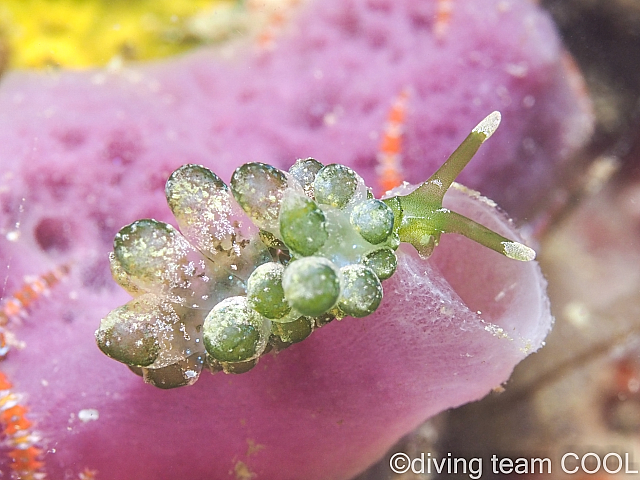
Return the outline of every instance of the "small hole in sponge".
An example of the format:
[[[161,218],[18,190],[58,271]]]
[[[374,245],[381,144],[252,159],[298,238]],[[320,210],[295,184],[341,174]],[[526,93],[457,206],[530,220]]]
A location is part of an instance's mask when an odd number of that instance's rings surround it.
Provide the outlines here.
[[[64,218],[52,217],[46,217],[39,221],[34,230],[34,236],[40,248],[46,252],[65,252],[70,248],[72,236],[71,227],[71,223]]]

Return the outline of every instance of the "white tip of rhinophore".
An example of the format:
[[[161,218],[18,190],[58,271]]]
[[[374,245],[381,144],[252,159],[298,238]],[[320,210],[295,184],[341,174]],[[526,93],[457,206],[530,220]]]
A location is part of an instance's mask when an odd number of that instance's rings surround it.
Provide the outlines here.
[[[476,133],[481,133],[485,135],[485,142],[496,131],[500,123],[501,119],[501,113],[498,111],[494,111],[482,120],[472,131]]]
[[[534,250],[527,246],[518,242],[502,242],[504,255],[511,259],[522,261],[526,261],[525,262],[534,260],[536,256],[536,252]]]

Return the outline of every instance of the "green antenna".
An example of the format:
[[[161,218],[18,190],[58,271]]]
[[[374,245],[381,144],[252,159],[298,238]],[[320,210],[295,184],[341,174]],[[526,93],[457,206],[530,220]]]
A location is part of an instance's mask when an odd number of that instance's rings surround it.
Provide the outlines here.
[[[495,110],[480,122],[440,168],[427,180],[411,193],[405,196],[396,196],[384,200],[394,211],[395,219],[394,228],[403,242],[411,243],[422,257],[428,257],[438,243],[442,233],[455,233],[463,235],[472,240],[512,259],[523,261],[532,261],[536,255],[534,250],[518,242],[510,240],[466,217],[443,207],[442,202],[445,194],[459,174],[473,157],[480,147],[496,130],[500,124],[501,114]]]

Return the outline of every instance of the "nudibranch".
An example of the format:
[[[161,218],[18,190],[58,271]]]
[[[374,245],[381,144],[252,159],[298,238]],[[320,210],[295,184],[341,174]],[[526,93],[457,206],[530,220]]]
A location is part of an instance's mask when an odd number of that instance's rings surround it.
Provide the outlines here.
[[[382,282],[392,276],[397,266],[396,251],[402,241],[413,245],[422,259],[430,256],[443,233],[459,233],[513,260],[532,261],[536,252],[523,244],[509,239],[460,214],[443,207],[442,200],[459,173],[500,124],[500,113],[495,111],[480,122],[441,167],[431,177],[408,194],[376,199],[359,175],[349,167],[338,164],[323,164],[312,158],[300,159],[286,172],[261,162],[246,163],[235,170],[228,186],[214,172],[200,165],[186,164],[171,173],[164,191],[179,228],[151,219],[138,220],[122,228],[115,237],[110,262],[113,279],[135,298],[107,315],[96,332],[98,346],[106,355],[124,363],[157,388],[171,388],[193,384],[204,368],[214,372],[243,373],[254,367],[262,354],[283,349],[308,337],[314,330],[335,319],[368,316],[378,308],[383,296]]]

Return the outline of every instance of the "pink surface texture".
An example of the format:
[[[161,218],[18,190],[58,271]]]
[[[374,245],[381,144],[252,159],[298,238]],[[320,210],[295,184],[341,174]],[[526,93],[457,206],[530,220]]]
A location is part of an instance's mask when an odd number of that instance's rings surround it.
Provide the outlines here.
[[[164,184],[171,171],[185,163],[202,163],[227,181],[237,165],[254,160],[286,168],[298,158],[312,156],[324,163],[343,163],[353,167],[374,186],[376,156],[388,109],[402,89],[409,88],[403,152],[404,175],[412,183],[426,179],[483,117],[494,109],[503,112],[502,126],[483,147],[459,180],[498,200],[502,207],[522,220],[532,214],[567,166],[567,158],[588,137],[592,121],[589,106],[546,15],[528,1],[457,1],[444,38],[433,37],[435,2],[407,0],[322,0],[304,5],[270,51],[243,46],[230,57],[206,50],[163,62],[119,69],[53,73],[11,72],[0,83],[0,254],[5,298],[20,288],[25,274],[41,274],[64,263],[70,265],[69,277],[35,305],[21,325],[9,325],[24,348],[14,348],[0,366],[29,407],[49,479],[75,478],[83,468],[97,469],[97,479],[222,479],[233,478],[346,480],[369,466],[400,438],[433,414],[481,397],[507,379],[515,363],[540,346],[552,323],[543,279],[537,264],[514,262],[458,236],[446,236],[429,261],[419,260],[410,247],[402,247],[397,274],[383,284],[385,295],[381,308],[368,318],[336,321],[280,354],[263,358],[255,369],[241,376],[203,373],[196,385],[165,392],[150,386],[99,351],[92,336],[103,316],[130,298],[110,278],[107,256],[118,228],[142,217],[173,221],[164,198]],[[514,224],[489,203],[458,190],[448,193],[444,204],[517,240]],[[79,411],[96,409],[99,418],[88,421]],[[0,471],[8,472],[8,458],[0,455]]]

